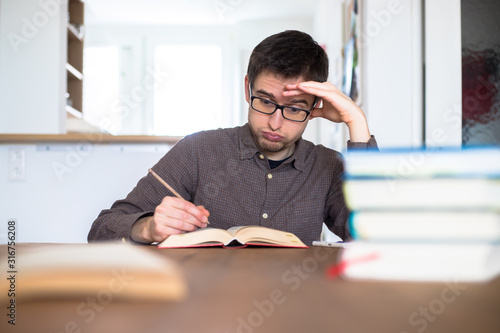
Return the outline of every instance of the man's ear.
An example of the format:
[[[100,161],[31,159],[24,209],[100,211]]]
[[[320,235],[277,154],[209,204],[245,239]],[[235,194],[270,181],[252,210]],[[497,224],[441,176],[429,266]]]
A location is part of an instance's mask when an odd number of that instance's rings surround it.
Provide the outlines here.
[[[250,99],[249,82],[248,77],[249,76],[245,75],[244,82],[245,96],[245,100],[246,98],[247,103],[250,103]]]

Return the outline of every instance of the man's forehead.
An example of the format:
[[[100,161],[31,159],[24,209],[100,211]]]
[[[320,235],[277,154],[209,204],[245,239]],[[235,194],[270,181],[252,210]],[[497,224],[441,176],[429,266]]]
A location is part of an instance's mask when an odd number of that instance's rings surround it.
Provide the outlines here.
[[[275,85],[284,87],[289,84],[296,84],[305,81],[303,77],[286,77],[278,73],[274,73],[269,71],[264,71],[257,76],[255,80],[256,84],[258,80],[261,83],[267,82],[271,82]]]
[[[269,98],[276,101],[282,101],[279,103],[303,103],[305,108],[310,107],[316,98],[314,95],[303,92],[286,97],[281,94],[287,90],[286,85],[299,83],[304,81],[300,78],[296,79],[283,79],[275,76],[273,77],[266,76],[268,77],[257,78],[255,85],[251,87],[252,91],[252,94],[262,97]]]

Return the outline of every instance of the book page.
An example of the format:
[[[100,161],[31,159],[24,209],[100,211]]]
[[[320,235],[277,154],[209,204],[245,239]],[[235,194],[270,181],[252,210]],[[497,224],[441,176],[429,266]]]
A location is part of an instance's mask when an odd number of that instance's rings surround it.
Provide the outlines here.
[[[305,245],[298,237],[291,233],[269,228],[265,227],[257,226],[250,226],[244,227],[238,229],[236,235],[237,239],[244,243],[267,243],[271,244],[291,246],[306,247]]]
[[[262,228],[264,227],[256,226],[235,226],[228,229],[227,228],[227,232],[234,236],[241,230],[247,228]]]
[[[195,245],[208,243],[223,244],[230,242],[233,236],[225,230],[221,229],[213,228],[204,228],[191,232],[175,235],[171,235],[157,246],[161,248],[166,247],[184,247],[195,246]]]

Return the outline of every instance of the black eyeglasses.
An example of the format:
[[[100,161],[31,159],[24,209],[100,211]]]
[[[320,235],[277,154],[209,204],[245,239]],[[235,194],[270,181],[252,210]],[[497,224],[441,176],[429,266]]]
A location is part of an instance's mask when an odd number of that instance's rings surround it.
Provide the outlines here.
[[[252,95],[251,89],[250,87],[251,101],[251,107],[256,111],[261,113],[270,115],[274,113],[277,109],[281,110],[283,118],[291,121],[298,122],[304,122],[310,114],[316,103],[313,104],[311,110],[307,110],[299,108],[288,106],[283,106],[266,99],[258,97]]]

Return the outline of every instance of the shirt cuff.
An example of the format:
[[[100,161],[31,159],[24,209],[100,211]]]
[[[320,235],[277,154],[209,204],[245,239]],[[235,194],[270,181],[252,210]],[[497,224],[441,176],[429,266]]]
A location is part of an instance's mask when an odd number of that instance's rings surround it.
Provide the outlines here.
[[[128,239],[129,242],[135,244],[147,245],[151,243],[146,243],[134,241],[131,236],[131,231],[134,224],[140,219],[146,217],[153,216],[155,212],[144,212],[142,213],[130,214],[133,216],[131,216],[126,220],[129,220],[125,224],[129,226],[128,231],[128,237],[126,237],[126,235],[122,238]]]
[[[131,214],[121,214],[117,217],[112,214],[101,216],[94,223],[94,224],[98,222],[98,226],[93,228],[89,234],[88,239],[89,242],[101,241],[118,240],[134,243],[139,243],[132,240],[131,237],[131,232],[133,224],[142,217],[152,216],[155,212],[139,212]]]
[[[372,134],[368,142],[351,142],[349,139],[347,142],[347,147],[349,150],[352,149],[374,149],[378,150],[378,146],[375,138]]]

